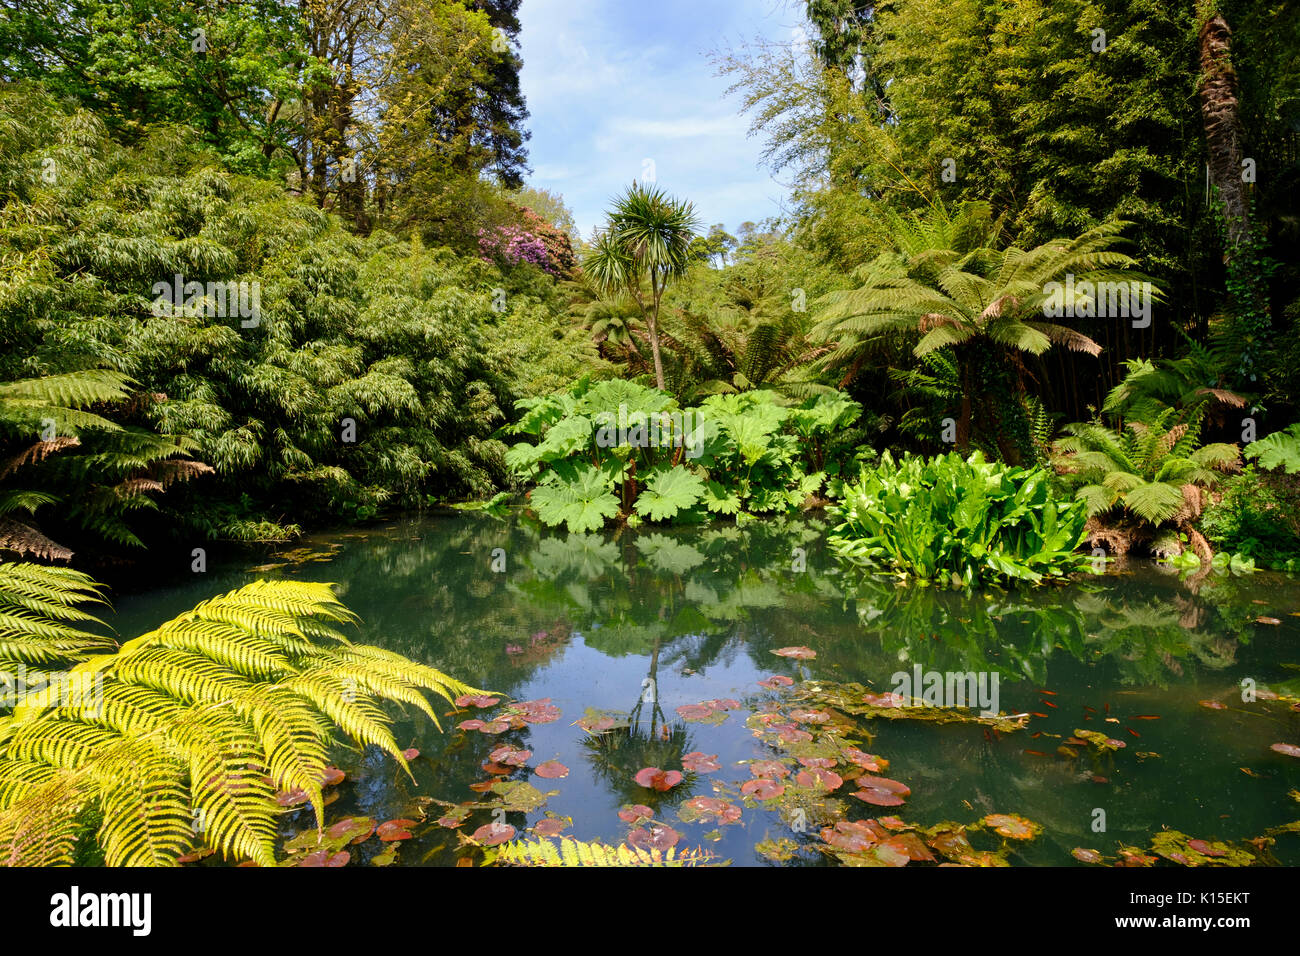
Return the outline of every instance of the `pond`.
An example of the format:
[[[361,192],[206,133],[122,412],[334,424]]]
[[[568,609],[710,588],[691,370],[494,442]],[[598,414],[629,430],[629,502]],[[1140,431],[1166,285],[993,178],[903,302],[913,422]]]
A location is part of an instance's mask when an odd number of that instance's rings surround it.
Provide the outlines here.
[[[580,840],[649,842],[704,850],[736,866],[906,861],[888,853],[863,859],[854,822],[873,819],[874,841],[911,833],[892,845],[910,859],[1076,865],[1076,849],[1093,849],[1113,863],[1124,848],[1148,853],[1163,830],[1165,857],[1203,863],[1241,859],[1300,864],[1300,833],[1272,831],[1300,818],[1300,759],[1271,746],[1300,744],[1300,584],[1284,575],[1217,573],[1192,586],[1171,570],[1138,561],[1058,588],[964,594],[845,574],[824,547],[826,523],[818,518],[585,535],[546,531],[523,519],[457,513],[308,538],[260,565],[196,575],[191,582],[121,598],[110,621],[123,636],[135,636],[211,596],[260,577],[330,581],[363,621],[355,640],[387,647],[494,693],[499,704],[456,709],[438,699],[442,730],[411,712],[397,716],[398,744],[418,750],[409,776],[382,752],[339,749],[336,763],[347,776],[329,790],[326,823],[357,816],[407,820],[408,839],[351,846],[352,864],[447,865],[482,854],[463,839],[496,821],[524,836],[539,824]],[[892,707],[897,673],[974,673],[997,692],[1002,719],[980,721],[977,708]],[[311,809],[287,809],[282,833],[315,832]],[[1003,839],[1032,829],[1016,819],[981,823],[990,814],[1014,815],[1042,828],[1031,840]],[[659,790],[636,781],[646,767],[675,772],[658,777]],[[510,703],[529,702],[511,721],[492,722]]]

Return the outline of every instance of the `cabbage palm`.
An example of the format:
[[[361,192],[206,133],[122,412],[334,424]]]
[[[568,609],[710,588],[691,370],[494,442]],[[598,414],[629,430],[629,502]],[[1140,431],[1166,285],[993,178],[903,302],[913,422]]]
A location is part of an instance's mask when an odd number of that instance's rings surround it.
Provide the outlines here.
[[[1054,240],[1032,249],[996,248],[999,227],[984,204],[969,202],[952,214],[939,205],[927,217],[890,217],[895,246],[855,272],[860,286],[823,297],[824,310],[810,336],[835,346],[821,364],[846,369],[845,381],[852,379],[875,350],[900,336],[919,336],[912,351],[917,358],[950,348],[959,368],[961,407],[956,444],[965,451],[971,440],[972,424],[997,444],[1006,459],[1017,462],[1027,438],[1021,397],[1025,391],[1019,353],[1040,355],[1056,344],[1095,356],[1101,348],[1093,339],[1067,326],[1042,320],[1050,282],[1063,282],[1069,273],[1079,281],[1126,282],[1141,279],[1132,269],[1136,260],[1112,249],[1123,224],[1113,223],[1093,228],[1072,240]]]
[[[670,197],[662,191],[634,183],[615,203],[607,218],[607,226],[583,261],[583,270],[593,283],[606,293],[625,291],[636,301],[647,329],[653,358],[657,387],[663,391],[665,384],[659,334],[660,303],[668,281],[686,272],[690,262],[690,244],[699,223],[692,203]],[[644,299],[642,285],[649,281],[649,302]]]

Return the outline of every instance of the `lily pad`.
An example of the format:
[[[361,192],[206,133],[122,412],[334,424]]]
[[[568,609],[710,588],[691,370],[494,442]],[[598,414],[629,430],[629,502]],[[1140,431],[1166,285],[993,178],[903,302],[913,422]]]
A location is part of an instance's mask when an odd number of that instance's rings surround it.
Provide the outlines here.
[[[627,823],[636,824],[652,819],[655,814],[654,810],[644,805],[635,804],[633,805],[626,805],[618,812],[618,816]]]
[[[678,814],[685,822],[716,820],[720,824],[736,823],[741,817],[742,808],[723,799],[706,797],[696,797],[685,802]]]
[[[1289,756],[1300,758],[1300,746],[1287,743],[1275,743],[1270,746],[1270,750]]]
[[[760,800],[767,800],[781,796],[785,791],[785,785],[775,780],[760,777],[747,781],[741,785],[741,793],[745,795],[751,795]]]
[[[905,785],[892,779],[868,775],[862,775],[853,782],[860,788],[851,795],[867,803],[878,806],[897,806],[904,803],[906,797],[910,795],[910,789]]]
[[[991,814],[984,817],[983,822],[994,829],[999,834],[1009,839],[1023,840],[1034,839],[1041,831],[1041,826],[1017,815],[997,814]]]
[[[517,833],[513,825],[496,822],[492,822],[482,826],[475,830],[472,836],[473,840],[483,846],[495,846],[513,839]]]
[[[413,835],[408,828],[416,825],[416,821],[404,819],[396,819],[379,824],[376,831],[381,841],[387,842],[410,839]]]
[[[799,772],[795,778],[798,786],[823,790],[830,792],[839,788],[844,782],[842,777],[830,770],[819,767],[814,767]]]
[[[770,677],[756,682],[761,686],[767,689],[774,690],[779,688],[792,686],[794,682],[793,679],[783,675],[774,675]]]
[[[653,823],[646,827],[634,827],[627,836],[626,842],[634,848],[665,851],[676,845],[681,838],[681,834],[671,827],[661,823]]]
[[[852,763],[872,773],[880,773],[888,768],[889,763],[887,759],[866,753],[856,748],[846,747],[841,751],[844,757]]]
[[[454,700],[457,707],[468,707],[485,708],[494,706],[501,701],[498,697],[483,695],[461,695]]]
[[[1093,864],[1099,864],[1103,862],[1104,858],[1100,852],[1094,849],[1082,848],[1075,847],[1071,852],[1072,856],[1082,862]]]
[[[693,751],[682,756],[681,760],[683,768],[688,772],[700,774],[706,774],[722,769],[716,754],[706,754],[700,751]]]
[[[754,760],[748,766],[753,777],[769,777],[784,778],[789,776],[791,772],[790,768],[782,762],[773,760]]]
[[[549,816],[535,823],[531,830],[536,836],[549,838],[558,836],[573,823],[571,817],[563,817]]]
[[[680,783],[683,778],[682,772],[672,770],[666,771],[656,767],[646,767],[638,771],[634,778],[638,785],[658,791],[665,792]]]
[[[532,750],[521,750],[509,745],[503,745],[492,750],[489,755],[489,759],[494,762],[512,767],[522,767],[532,755]]]
[[[544,779],[560,779],[568,776],[569,772],[569,768],[558,761],[554,760],[550,760],[538,765],[533,771],[535,775]]]
[[[812,649],[802,646],[790,646],[770,651],[775,655],[793,659],[804,660],[814,659],[817,655]]]

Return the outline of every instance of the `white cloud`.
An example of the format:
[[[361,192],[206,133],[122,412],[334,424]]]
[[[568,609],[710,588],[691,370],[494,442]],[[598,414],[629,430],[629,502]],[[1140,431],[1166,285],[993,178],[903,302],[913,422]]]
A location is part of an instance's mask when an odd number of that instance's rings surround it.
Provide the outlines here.
[[[784,6],[792,0],[661,0],[652,5],[616,0],[529,0],[521,5],[523,70],[522,85],[530,111],[532,181],[563,193],[584,236],[602,219],[610,199],[643,173],[643,160],[654,159],[657,183],[674,194],[694,201],[705,223],[726,222],[729,227],[775,214],[788,192],[758,168],[762,143],[747,137],[748,121],[738,114],[738,104],[724,96],[728,81],[715,75],[707,53],[740,38],[740,31],[759,31],[772,38],[787,39],[796,20]]]

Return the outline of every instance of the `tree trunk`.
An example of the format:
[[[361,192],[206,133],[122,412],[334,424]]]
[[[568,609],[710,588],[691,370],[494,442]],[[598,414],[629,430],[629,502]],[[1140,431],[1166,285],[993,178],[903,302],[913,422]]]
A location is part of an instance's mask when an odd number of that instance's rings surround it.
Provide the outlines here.
[[[651,278],[653,300],[652,305],[652,312],[647,318],[647,325],[653,357],[657,388],[661,391],[666,391],[657,324],[658,320],[661,291],[653,274]]]
[[[1237,78],[1231,63],[1231,30],[1222,15],[1216,12],[1203,19],[1198,38],[1201,78],[1199,94],[1203,124],[1206,137],[1210,181],[1217,188],[1223,206],[1229,242],[1228,258],[1250,230],[1246,186],[1243,181]]]

